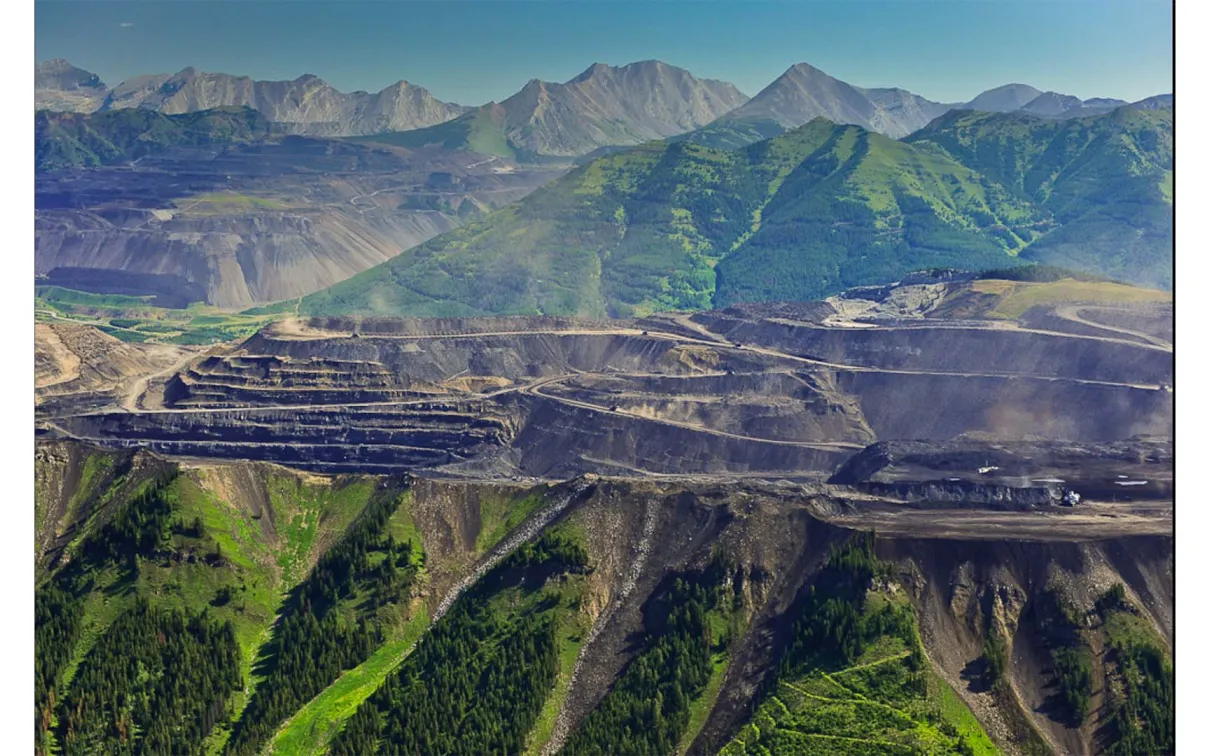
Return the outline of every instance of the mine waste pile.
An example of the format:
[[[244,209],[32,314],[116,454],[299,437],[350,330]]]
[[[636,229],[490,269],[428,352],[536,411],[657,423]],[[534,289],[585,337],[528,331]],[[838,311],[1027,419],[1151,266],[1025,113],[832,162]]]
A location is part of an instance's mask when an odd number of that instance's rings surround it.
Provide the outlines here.
[[[242,342],[205,348],[123,343],[85,326],[39,324],[36,361],[37,602],[36,727],[39,753],[952,754],[1170,753],[1173,746],[1173,362],[1171,302],[1046,284],[973,280],[856,290],[825,302],[759,305],[604,322],[532,317],[455,320],[282,319]]]

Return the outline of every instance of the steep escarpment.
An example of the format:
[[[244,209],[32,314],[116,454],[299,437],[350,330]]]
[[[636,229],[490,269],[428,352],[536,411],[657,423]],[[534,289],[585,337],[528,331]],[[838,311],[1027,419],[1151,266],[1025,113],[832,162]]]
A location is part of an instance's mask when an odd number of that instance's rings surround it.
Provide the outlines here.
[[[932,660],[977,714],[1001,719],[1006,730],[1023,714],[1037,735],[1013,740],[1023,751],[1027,740],[1039,738],[1057,752],[1101,752],[1116,739],[1107,726],[1122,703],[1124,690],[1114,691],[1117,661],[1104,636],[1106,622],[1113,623],[1112,611],[1103,612],[1096,607],[1115,586],[1122,586],[1131,609],[1126,612],[1139,622],[1140,640],[1171,654],[1173,568],[1172,539],[1151,537],[1125,538],[1066,544],[992,543],[956,544],[894,539],[886,544],[885,553],[917,573],[911,587],[920,607],[922,635]],[[989,636],[1004,644],[1007,663],[1001,683],[987,680],[984,653]],[[1085,657],[1092,674],[1085,684],[1063,679],[1065,649]],[[1083,684],[1083,713],[1073,716],[1062,699]],[[1057,612],[1067,612],[1063,618],[1050,617]]]

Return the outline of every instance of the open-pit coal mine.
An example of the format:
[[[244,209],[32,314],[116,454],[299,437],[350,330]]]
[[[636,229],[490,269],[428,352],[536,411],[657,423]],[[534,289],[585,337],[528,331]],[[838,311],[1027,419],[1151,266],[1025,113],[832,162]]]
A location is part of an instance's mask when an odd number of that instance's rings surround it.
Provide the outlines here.
[[[459,320],[282,319],[241,342],[205,348],[123,343],[81,326],[39,325],[37,362],[38,570],[43,577],[90,569],[98,592],[110,577],[89,554],[89,535],[156,493],[180,520],[170,539],[141,557],[132,587],[168,603],[222,583],[209,615],[233,621],[248,681],[205,735],[206,746],[225,753],[395,753],[402,743],[446,743],[423,729],[432,711],[465,744],[498,726],[506,753],[1161,753],[1171,743],[1173,638],[1173,352],[1171,304],[1040,302],[1013,318],[994,313],[963,284],[936,297],[917,287],[858,292],[828,302],[765,305],[607,321],[512,317]],[[373,559],[322,605],[377,629],[374,641],[318,672],[312,688],[295,686],[288,663],[252,667],[254,658],[285,658],[272,640],[297,606],[286,592],[322,590],[335,558],[364,546]],[[527,670],[544,670],[505,706],[497,688],[515,628],[536,622]],[[398,597],[380,592],[377,548],[393,560],[405,540],[422,557]],[[481,687],[475,712],[446,710],[445,685],[462,673]],[[637,703],[654,659],[660,659],[659,717]],[[93,643],[114,613],[91,598],[81,608]],[[480,635],[454,642],[472,616]],[[46,737],[68,738],[62,713]]]

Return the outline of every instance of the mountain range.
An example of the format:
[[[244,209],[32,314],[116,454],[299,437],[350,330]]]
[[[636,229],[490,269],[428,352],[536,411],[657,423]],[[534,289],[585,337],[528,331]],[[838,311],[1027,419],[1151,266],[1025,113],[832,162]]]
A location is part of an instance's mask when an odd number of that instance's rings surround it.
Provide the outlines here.
[[[640,316],[654,311],[719,307],[738,302],[817,299],[856,286],[893,280],[909,271],[935,267],[986,269],[1037,261],[1164,288],[1172,285],[1172,112],[1124,107],[1107,114],[1061,121],[1016,113],[951,112],[905,140],[895,140],[863,128],[818,118],[785,134],[738,149],[722,150],[687,141],[652,143],[594,160],[512,205],[409,250],[381,265],[302,300],[300,312],[316,314],[363,312],[385,315],[462,316],[489,314]]]
[[[698,79],[687,71],[653,60],[617,67],[596,63],[566,84],[532,80],[511,98],[475,109],[437,100],[426,90],[403,80],[374,94],[363,92],[342,93],[309,73],[292,81],[255,81],[250,78],[185,69],[174,75],[138,76],[109,89],[95,76],[60,59],[39,65],[36,75],[36,108],[90,112],[138,108],[172,115],[223,107],[253,107],[288,132],[312,135],[345,136],[406,132],[464,119],[448,127],[456,132],[468,121],[482,120],[485,113],[503,113],[493,121],[501,143],[527,153],[561,156],[582,155],[602,146],[635,144],[700,128],[744,102],[748,97],[726,82]],[[405,141],[416,145],[429,137],[423,134]]]
[[[166,114],[178,114],[223,107],[251,107],[294,133],[343,135],[414,129],[450,120],[466,111],[466,107],[437,100],[426,90],[402,80],[378,92],[340,92],[316,76],[307,74],[290,81],[255,81],[249,77],[198,71],[190,66],[173,75],[162,74],[139,76],[108,89],[93,74],[89,87],[91,108],[79,108],[86,111],[137,108],[151,110]],[[78,70],[60,59],[39,65],[36,72],[36,107],[48,109],[77,109],[56,107],[56,102],[64,102],[58,82],[65,82],[80,90]]]
[[[134,77],[110,89],[94,74],[58,59],[38,65],[35,76],[35,108],[87,112],[137,108],[177,114],[222,107],[252,107],[291,133],[330,136],[375,136],[376,140],[408,147],[436,144],[509,157],[578,157],[603,149],[684,135],[708,146],[734,147],[768,138],[820,117],[899,138],[914,132],[950,110],[1019,111],[1047,118],[1070,118],[1106,112],[1127,103],[1102,97],[1087,100],[1014,83],[983,92],[966,103],[939,103],[899,88],[862,88],[843,82],[803,62],[793,66],[751,99],[727,82],[697,78],[687,71],[652,59],[617,67],[596,63],[566,83],[531,80],[508,99],[474,108],[438,100],[424,88],[401,81],[376,93],[339,91],[310,73],[291,81],[257,81],[247,77],[185,69],[173,75],[161,74]]]

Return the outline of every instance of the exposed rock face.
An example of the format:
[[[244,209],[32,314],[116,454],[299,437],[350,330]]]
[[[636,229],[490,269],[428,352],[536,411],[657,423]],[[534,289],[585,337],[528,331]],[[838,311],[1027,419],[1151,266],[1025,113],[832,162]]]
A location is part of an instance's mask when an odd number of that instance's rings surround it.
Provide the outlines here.
[[[909,133],[922,127],[935,118],[954,108],[953,104],[938,103],[900,88],[877,88],[861,90],[886,114],[887,129],[895,130],[905,130]]]
[[[35,89],[54,89],[66,91],[77,90],[100,90],[106,87],[97,75],[74,66],[64,59],[58,58],[37,65],[35,69]]]
[[[993,112],[1008,112],[1018,110],[1044,93],[1039,90],[1026,84],[1013,83],[994,88],[978,95],[962,107],[966,109]]]
[[[40,69],[38,107],[85,112],[137,107],[174,115],[221,107],[252,107],[289,132],[308,135],[347,136],[406,131],[442,124],[468,112],[471,108],[438,100],[423,88],[402,80],[376,93],[342,93],[310,73],[291,81],[258,81],[247,77],[185,69],[173,75],[159,74],[134,77],[111,89],[63,61],[52,61]],[[518,149],[551,156],[579,156],[604,146],[630,145],[683,133],[707,124],[745,102],[748,98],[727,82],[696,78],[685,70],[657,61],[645,61],[618,67],[596,64],[565,84],[534,80],[499,105],[504,136]]]
[[[805,62],[793,66],[749,101],[723,117],[724,122],[751,121],[774,121],[786,130],[797,128],[816,118],[824,118],[835,123],[852,124],[896,138],[904,136],[922,127],[952,106],[933,102],[905,90],[892,88],[863,89],[839,80]]]
[[[1020,108],[1020,112],[1047,118],[1063,119],[1088,116],[1104,113],[1129,104],[1125,101],[1111,98],[1094,98],[1083,100],[1073,96],[1047,91]]]
[[[316,76],[308,74],[291,81],[255,81],[249,77],[203,72],[187,68],[165,80],[155,90],[141,89],[142,96],[108,100],[104,107],[138,106],[169,114],[175,114],[226,106],[246,106],[258,110],[272,120],[297,133],[340,135],[351,135],[418,128],[444,122],[464,112],[466,107],[439,101],[423,88],[401,81],[374,94],[362,92],[342,93]]]
[[[704,125],[744,103],[748,98],[732,85],[721,81],[698,79],[687,71],[658,61],[645,61],[618,67],[597,63],[572,80],[561,84],[532,80],[516,94],[500,103],[506,113],[508,138],[518,146],[536,153],[568,156],[585,154],[601,146],[633,144],[683,133]]]
[[[1091,98],[1084,100],[1074,96],[1051,91],[1044,92],[1025,84],[1010,84],[985,91],[967,103],[952,106],[959,109],[995,112],[1019,112],[1044,118],[1063,119],[1096,115],[1127,105],[1127,101],[1111,98]]]
[[[97,75],[74,66],[64,59],[54,59],[37,65],[35,71],[35,109],[42,109],[90,112],[99,108],[106,97],[107,88]]]
[[[423,88],[402,80],[378,92],[342,93],[310,73],[291,81],[259,81],[243,76],[203,72],[190,67],[172,75],[160,74],[137,76],[108,89],[94,76],[59,59],[40,65],[36,74],[37,108],[85,112],[140,107],[172,115],[221,107],[252,107],[293,133],[323,135],[355,135],[420,128],[447,121],[467,111],[467,107],[438,100]]]
[[[150,74],[133,77],[120,83],[109,91],[100,107],[106,110],[114,110],[139,106],[140,103],[156,96],[161,87],[173,76],[169,74]]]
[[[1072,110],[1082,108],[1083,102],[1078,98],[1073,96],[1060,94],[1056,92],[1047,92],[1042,94],[1022,107],[1020,111],[1033,115],[1045,117],[1058,117]]]

